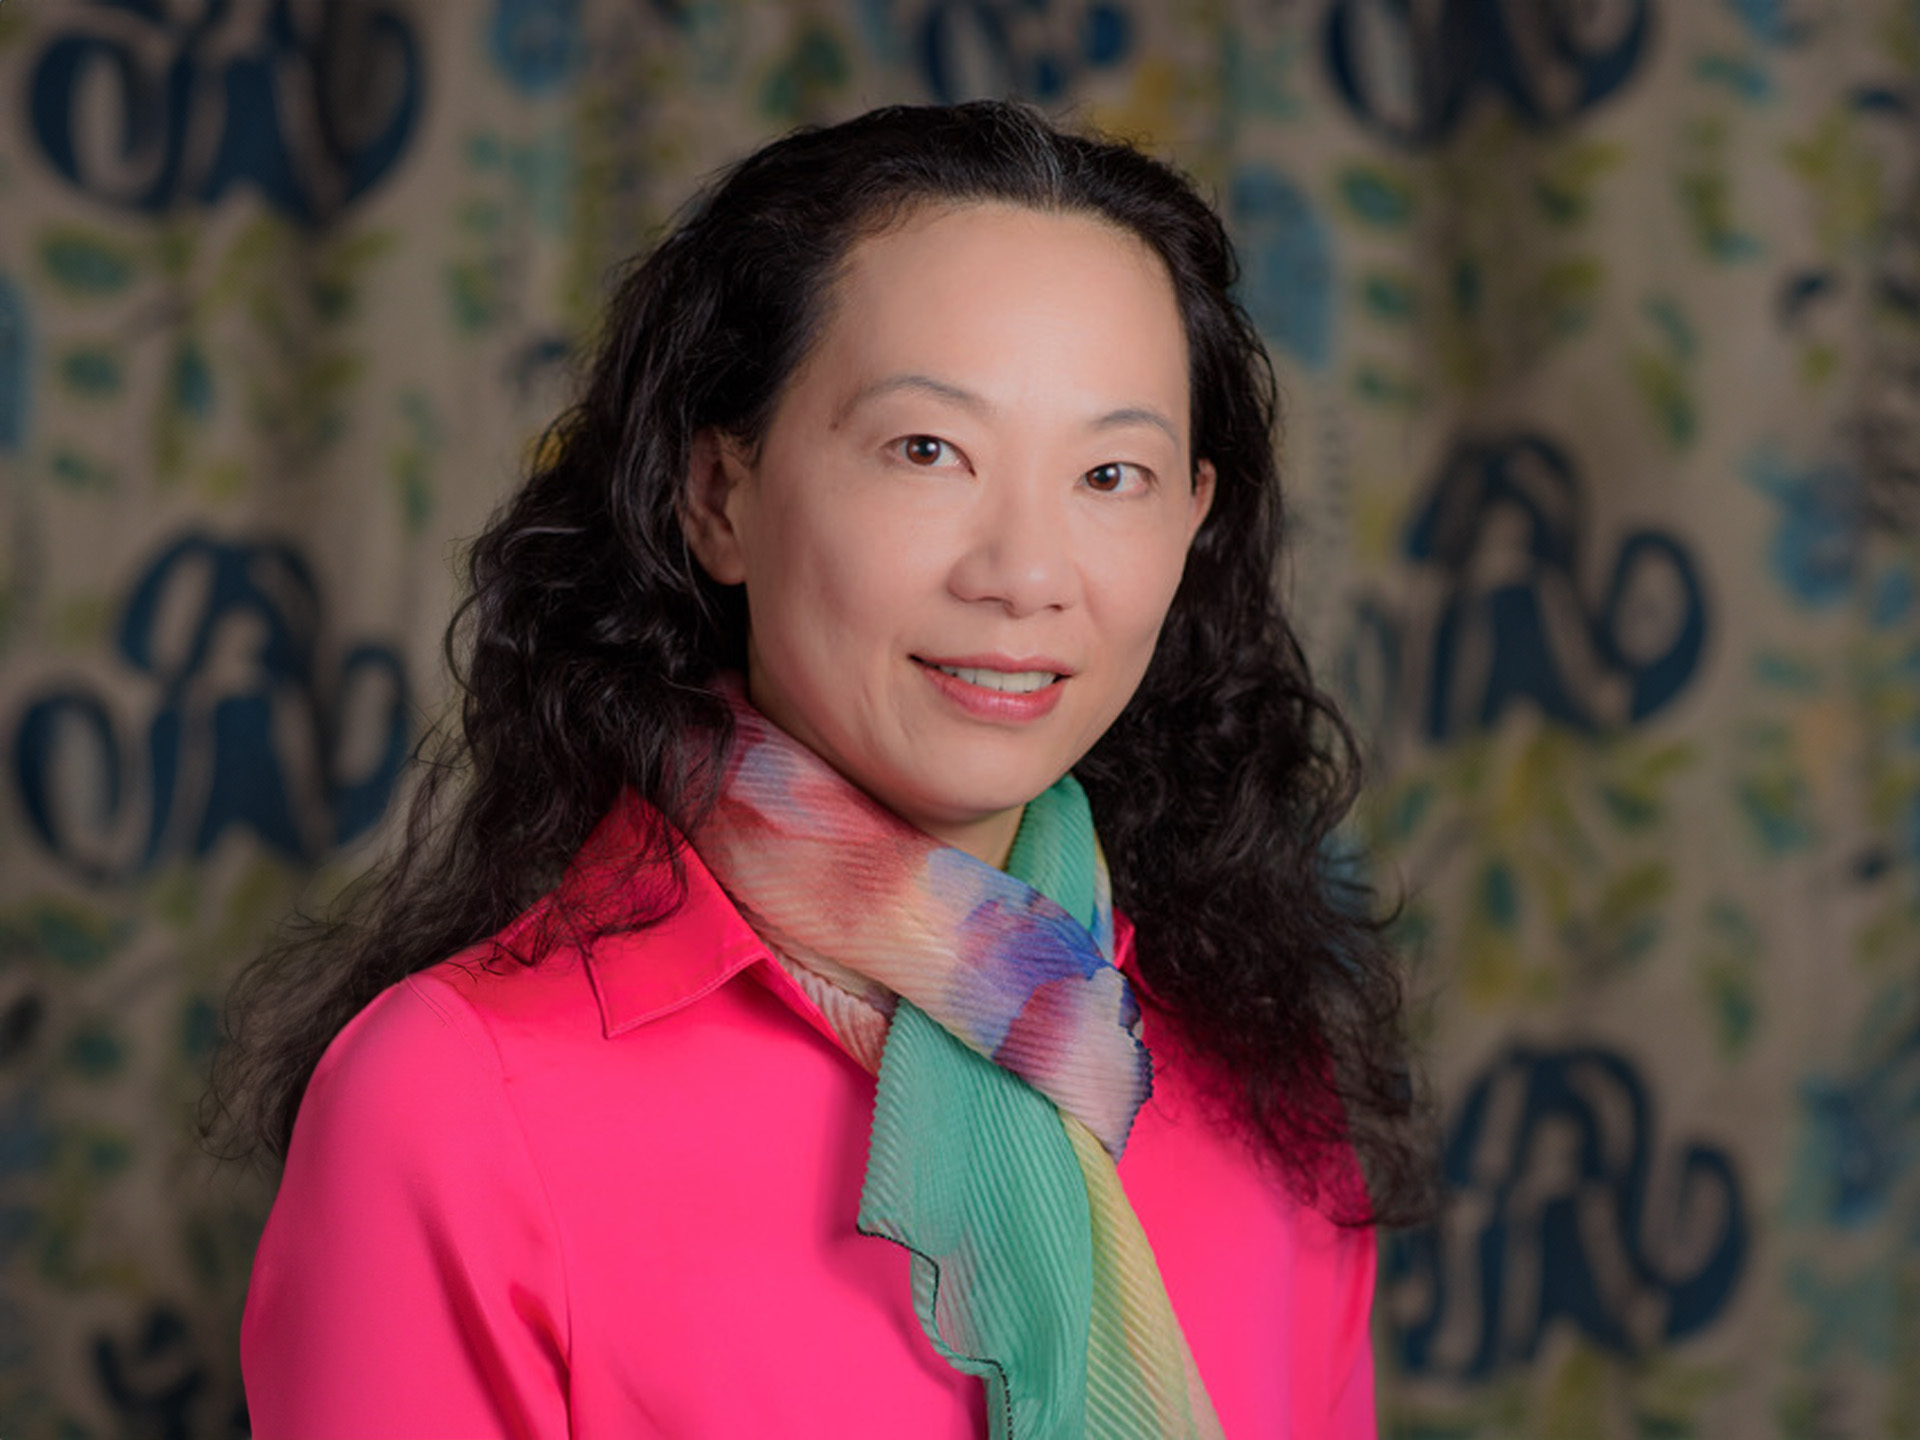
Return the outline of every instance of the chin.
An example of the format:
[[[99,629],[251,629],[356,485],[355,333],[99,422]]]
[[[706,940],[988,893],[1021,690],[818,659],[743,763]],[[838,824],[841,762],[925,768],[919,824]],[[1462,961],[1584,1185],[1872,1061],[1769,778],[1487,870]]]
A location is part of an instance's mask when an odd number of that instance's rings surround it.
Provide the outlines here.
[[[1053,778],[1027,785],[985,788],[970,791],[964,796],[930,797],[920,812],[927,822],[941,828],[962,828],[991,822],[995,818],[1020,809],[1051,786]]]

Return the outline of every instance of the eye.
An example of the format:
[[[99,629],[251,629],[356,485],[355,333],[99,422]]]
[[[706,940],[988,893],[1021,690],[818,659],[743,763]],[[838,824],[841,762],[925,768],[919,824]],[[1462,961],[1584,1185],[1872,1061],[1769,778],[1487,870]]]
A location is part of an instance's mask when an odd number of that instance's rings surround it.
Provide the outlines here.
[[[916,434],[894,441],[891,447],[895,453],[912,465],[929,468],[956,461],[957,453],[949,443],[935,436],[923,434]]]
[[[1084,473],[1083,480],[1091,490],[1104,494],[1117,494],[1140,488],[1151,481],[1151,473],[1141,466],[1128,462],[1107,462]]]

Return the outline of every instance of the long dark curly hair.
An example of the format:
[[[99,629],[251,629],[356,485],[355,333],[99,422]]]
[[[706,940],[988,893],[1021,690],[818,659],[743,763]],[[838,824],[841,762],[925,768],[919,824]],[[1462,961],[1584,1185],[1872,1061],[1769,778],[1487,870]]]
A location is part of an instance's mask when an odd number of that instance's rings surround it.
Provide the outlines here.
[[[346,911],[255,961],[234,989],[208,1129],[229,1152],[284,1155],[304,1088],[328,1042],[381,989],[492,935],[558,883],[594,825],[629,788],[661,818],[631,870],[675,860],[675,834],[696,820],[732,732],[715,677],[744,663],[746,614],[739,592],[715,585],[689,556],[679,514],[693,437],[709,428],[752,448],[820,327],[850,247],[921,206],[990,202],[1097,217],[1141,238],[1166,264],[1189,340],[1193,454],[1214,464],[1217,488],[1140,691],[1075,772],[1089,795],[1150,998],[1174,1017],[1194,1051],[1229,1076],[1251,1143],[1271,1156],[1297,1196],[1349,1224],[1413,1219],[1427,1195],[1396,968],[1367,894],[1339,878],[1327,841],[1358,789],[1356,745],[1313,679],[1274,590],[1282,523],[1273,372],[1249,320],[1230,295],[1237,264],[1219,218],[1179,173],[1128,146],[1062,132],[1020,105],[889,108],[775,141],[726,171],[620,284],[583,399],[553,425],[528,478],[470,550],[470,589],[447,636],[461,694],[460,725],[423,764],[403,835]],[[533,964],[563,936],[551,926],[514,958]],[[1340,1183],[1350,1146],[1363,1162],[1367,1192]],[[614,924],[646,925],[668,901],[636,904]]]

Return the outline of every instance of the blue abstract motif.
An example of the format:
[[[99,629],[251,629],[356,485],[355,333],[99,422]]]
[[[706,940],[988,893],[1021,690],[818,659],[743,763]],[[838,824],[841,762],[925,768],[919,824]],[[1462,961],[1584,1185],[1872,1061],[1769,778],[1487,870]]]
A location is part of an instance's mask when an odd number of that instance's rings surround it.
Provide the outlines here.
[[[188,1322],[173,1307],[161,1304],[145,1315],[138,1337],[130,1344],[111,1334],[98,1334],[93,1341],[93,1361],[102,1391],[120,1417],[147,1433],[182,1440],[192,1434],[197,1401],[209,1383],[207,1365],[196,1349]]]
[[[84,687],[59,688],[28,703],[13,742],[16,779],[31,828],[48,849],[83,873],[102,878],[144,873],[177,853],[206,856],[229,828],[245,828],[288,858],[313,858],[369,829],[383,814],[405,758],[408,740],[407,687],[400,657],[387,647],[365,644],[352,648],[329,676],[320,664],[321,599],[305,560],[285,545],[233,543],[191,534],[168,548],[135,584],[122,610],[117,637],[119,658],[158,692],[139,756],[151,803],[142,827],[123,770],[134,753],[106,700]],[[372,752],[357,774],[347,774],[346,761],[352,749]]]
[[[1334,277],[1333,247],[1328,227],[1303,191],[1284,175],[1266,165],[1255,164],[1242,167],[1232,179],[1228,209],[1244,259],[1238,296],[1262,333],[1291,352],[1312,370],[1323,370],[1331,358],[1337,286]]]
[[[1766,44],[1784,48],[1802,45],[1812,38],[1817,24],[1817,3],[1813,0],[1724,0],[1754,38]]]
[[[1134,47],[1132,17],[1123,6],[1101,0],[1083,6],[1057,6],[1055,0],[932,0],[917,27],[917,56],[931,96],[942,103],[1013,94],[1041,103],[1059,100],[1085,71],[1113,69],[1128,58]]]
[[[25,448],[29,403],[30,356],[25,300],[20,291],[6,275],[0,273],[0,453],[17,453]]]
[[[1481,91],[1501,96],[1523,122],[1538,127],[1556,126],[1593,108],[1629,83],[1647,54],[1651,29],[1651,0],[1618,0],[1597,4],[1567,0],[1334,0],[1327,13],[1323,47],[1336,92],[1363,122],[1389,139],[1414,147],[1437,145],[1458,126]]]
[[[236,182],[250,181],[276,210],[301,221],[322,222],[337,215],[394,167],[408,146],[421,107],[424,65],[418,40],[397,6],[362,0],[313,5],[215,0],[192,7],[153,0],[89,0],[59,7],[52,37],[31,69],[28,110],[33,134],[52,167],[95,200],[136,211],[161,212],[183,201],[211,206]]]
[[[1470,1090],[1449,1135],[1443,1159],[1450,1200],[1435,1225],[1391,1237],[1386,1250],[1387,1302],[1396,1318],[1395,1344],[1402,1364],[1412,1374],[1478,1380],[1532,1360],[1555,1323],[1574,1326],[1592,1344],[1617,1355],[1634,1356],[1703,1330],[1724,1310],[1741,1276],[1749,1246],[1749,1221],[1733,1162],[1723,1150],[1692,1142],[1666,1165],[1655,1165],[1651,1104],[1640,1074],[1623,1055],[1600,1048],[1534,1050],[1515,1045],[1496,1058]]]
[[[555,89],[575,72],[586,51],[578,0],[498,0],[488,32],[489,52],[500,71],[523,94],[538,95]]]
[[[1808,1077],[1799,1087],[1807,1121],[1789,1208],[1791,1218],[1849,1230],[1868,1226],[1888,1214],[1897,1193],[1920,1174],[1920,1023],[1915,1023],[1864,1059],[1849,1075]]]
[[[1752,456],[1743,468],[1750,484],[1777,503],[1781,511],[1768,552],[1769,565],[1782,588],[1808,608],[1827,607],[1845,600],[1854,590],[1866,553],[1867,515],[1864,492],[1859,476],[1847,466],[1832,463],[1805,470],[1795,469],[1769,449]]]
[[[1837,1280],[1828,1280],[1803,1260],[1788,1267],[1785,1289],[1808,1320],[1808,1332],[1801,1345],[1800,1362],[1810,1368],[1831,1365],[1853,1352],[1881,1368],[1895,1363],[1901,1303],[1899,1264],[1876,1260]]]
[[[1541,436],[1523,435],[1491,442],[1463,442],[1455,448],[1405,541],[1407,556],[1437,572],[1444,590],[1432,639],[1423,731],[1433,742],[1495,726],[1508,705],[1526,700],[1551,720],[1586,733],[1643,721],[1677,696],[1698,671],[1709,624],[1703,590],[1690,552],[1670,534],[1649,529],[1631,533],[1620,543],[1602,599],[1593,605],[1581,583],[1579,551],[1587,530],[1582,485],[1565,453]]]

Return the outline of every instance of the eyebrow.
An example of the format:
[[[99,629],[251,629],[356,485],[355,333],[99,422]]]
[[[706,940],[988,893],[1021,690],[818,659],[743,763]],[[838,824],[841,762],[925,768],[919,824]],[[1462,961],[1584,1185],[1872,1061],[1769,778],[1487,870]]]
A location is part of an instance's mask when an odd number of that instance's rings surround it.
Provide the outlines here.
[[[907,391],[929,394],[977,415],[985,415],[992,407],[984,398],[966,389],[924,374],[907,373],[888,377],[870,383],[855,391],[837,410],[833,418],[833,427],[837,428],[860,406],[889,394]]]
[[[971,414],[986,415],[993,409],[991,402],[974,392],[935,377],[918,373],[906,373],[877,380],[859,388],[837,410],[831,423],[836,430],[858,407],[883,396],[905,391],[927,394],[955,405]],[[1162,430],[1177,446],[1181,439],[1174,422],[1162,412],[1147,406],[1127,406],[1100,415],[1090,423],[1090,430],[1101,431],[1143,425]]]
[[[1119,409],[1098,417],[1090,427],[1097,431],[1141,425],[1160,429],[1177,445],[1182,442],[1172,420],[1160,412],[1149,407],[1133,406]]]

